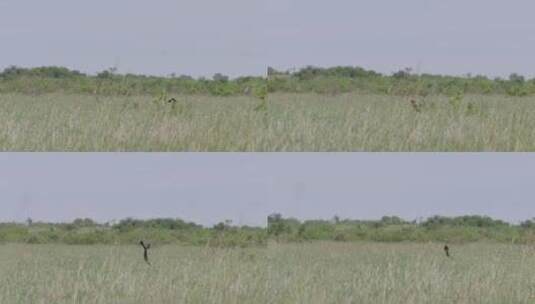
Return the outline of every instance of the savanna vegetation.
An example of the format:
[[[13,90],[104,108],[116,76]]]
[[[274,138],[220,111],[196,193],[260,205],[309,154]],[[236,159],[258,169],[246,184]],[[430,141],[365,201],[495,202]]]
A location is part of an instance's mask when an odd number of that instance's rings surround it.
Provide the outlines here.
[[[350,94],[335,96],[312,94],[288,94],[272,93],[264,100],[250,96],[237,96],[229,97],[194,95],[176,96],[176,102],[169,103],[164,98],[148,96],[116,96],[103,98],[98,96],[57,94],[36,96],[15,94],[0,94],[0,150],[5,151],[443,151],[535,151],[535,97],[464,96],[460,99],[440,96],[427,97],[412,104],[404,98],[393,96]]]
[[[519,224],[512,224],[487,217],[477,216],[447,217],[435,216],[422,221],[407,221],[395,216],[391,217],[386,216],[379,220],[363,220],[341,219],[336,216],[330,220],[308,220],[302,221],[292,218],[285,218],[279,214],[272,214],[267,219],[267,227],[234,226],[231,221],[225,221],[211,227],[207,227],[178,219],[155,219],[143,220],[128,218],[115,223],[98,223],[90,219],[77,219],[70,223],[53,223],[35,222],[30,219],[25,223],[0,223],[0,242],[5,243],[88,245],[99,244],[135,244],[143,239],[159,244],[174,244],[194,246],[223,247],[263,247],[271,240],[281,243],[296,243],[312,241],[360,242],[364,241],[383,242],[437,242],[460,243],[483,241],[497,242],[513,244],[530,244],[535,242],[535,220],[527,220]]]
[[[535,265],[535,250],[532,246],[489,243],[462,244],[451,246],[451,257],[446,257],[440,244],[432,243],[308,242],[297,244],[270,243],[266,248],[213,248],[167,245],[153,247],[150,252],[151,266],[143,262],[141,246],[102,246],[30,245],[22,244],[0,245],[0,303],[216,303],[220,304],[233,303],[406,303],[410,304],[429,303],[485,303],[492,304],[515,303],[533,303],[535,297],[533,269]]]
[[[465,77],[414,74],[409,68],[388,76],[356,67],[304,68],[295,72],[281,72],[268,68],[268,77],[243,77],[232,79],[217,73],[212,79],[194,78],[187,76],[158,77],[138,75],[122,75],[111,69],[95,75],[89,75],[59,67],[48,67],[29,69],[10,67],[0,73],[0,151],[535,151],[535,80],[514,74],[506,79],[489,79],[483,76]]]
[[[263,95],[266,88],[272,93],[306,93],[335,94],[355,92],[364,94],[428,96],[433,95],[453,96],[461,94],[470,95],[491,95],[524,96],[535,95],[535,78],[528,79],[518,74],[512,74],[508,77],[491,79],[483,75],[452,76],[414,73],[412,69],[407,68],[388,75],[359,67],[341,66],[326,68],[310,66],[293,71],[278,71],[271,67],[267,68],[267,78],[256,76],[245,76],[232,79],[220,73],[215,73],[211,79],[202,77],[196,78],[186,75],[153,76],[132,74],[120,74],[114,67],[93,75],[86,74],[78,71],[56,66],[32,68],[26,68],[11,66],[0,72],[0,93],[41,94],[60,93],[114,96],[155,95],[163,93],[184,95],[199,94],[219,96],[254,95]]]
[[[267,219],[267,227],[237,226],[228,221],[207,227],[177,219],[124,220],[114,223],[97,223],[90,219],[77,219],[70,223],[42,223],[28,219],[26,223],[0,223],[0,303],[275,303],[497,303],[532,303],[535,298],[533,268],[535,264],[535,218],[515,225],[483,216],[440,217],[435,216],[422,221],[407,221],[395,216],[374,220],[353,220],[336,217],[330,220],[299,220],[272,213]],[[143,249],[139,244],[140,238],[151,245],[146,263],[143,259]],[[449,245],[449,257],[444,252],[444,243]]]
[[[262,95],[266,89],[266,80],[262,77],[245,76],[232,79],[220,73],[213,74],[212,79],[202,78],[196,78],[186,75],[171,75],[164,77],[129,74],[119,74],[114,67],[94,75],[90,75],[74,70],[70,70],[63,67],[50,67],[26,68],[11,66],[0,72],[0,94],[11,93],[39,95],[53,93],[107,96],[127,96],[146,95],[157,96],[164,94],[195,95],[194,94],[220,96],[243,95]]]
[[[507,78],[497,78],[491,79],[483,75],[448,76],[444,75],[422,74],[416,73],[410,68],[403,69],[390,75],[381,74],[371,70],[367,70],[360,67],[342,66],[327,68],[310,66],[294,71],[279,71],[268,66],[268,84],[269,92],[302,93],[337,94],[354,92],[358,93],[403,96],[418,96],[423,97],[437,95],[453,97],[461,95],[487,95],[524,96],[535,95],[535,78],[527,80],[524,76],[517,74],[512,74]]]

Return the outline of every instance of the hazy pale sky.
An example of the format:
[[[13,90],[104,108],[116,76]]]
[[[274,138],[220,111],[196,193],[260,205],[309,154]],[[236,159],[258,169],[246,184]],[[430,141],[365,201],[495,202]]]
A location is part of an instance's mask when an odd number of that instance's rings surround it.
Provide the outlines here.
[[[535,61],[531,59],[535,51],[535,2],[531,0],[403,0],[336,0],[332,1],[312,0],[267,0],[266,10],[269,17],[264,36],[269,46],[267,52],[269,65],[276,67],[287,67],[313,64],[322,66],[345,65],[356,65],[388,73],[407,67],[413,67],[416,72],[423,72],[453,74],[478,73],[490,75],[508,75],[514,71],[528,76],[535,76]]]
[[[345,218],[374,219],[386,215],[398,215],[410,220],[437,214],[449,216],[471,214],[487,215],[514,222],[535,217],[535,186],[535,154],[485,154],[367,153],[180,153],[173,154],[145,153],[0,153],[0,221],[24,220],[28,217],[49,221],[69,221],[77,217],[88,217],[101,221],[126,218],[177,217],[208,225],[230,218],[237,224],[264,225],[266,216],[273,212],[302,219],[317,218],[328,219],[335,215]]]
[[[61,65],[91,73],[115,66],[122,72],[167,75],[171,73],[210,76],[219,71],[231,76],[246,75],[264,75],[267,65],[282,69],[310,65],[328,66],[339,65],[356,65],[386,73],[393,72],[405,67],[412,67],[418,72],[457,74],[469,73],[505,76],[515,71],[530,77],[535,75],[535,62],[532,57],[535,52],[535,3],[531,0],[404,0],[226,0],[156,0],[152,1],[132,0],[104,0],[82,1],[58,0],[0,0],[0,69],[12,65],[26,66]]]
[[[262,24],[261,0],[197,0],[193,1],[159,0],[101,0],[83,1],[61,0],[0,0],[0,68],[10,65],[28,66],[61,65],[93,73],[116,65],[120,72],[125,72],[167,75],[171,73],[210,76],[219,71],[232,76],[247,75],[262,75],[266,70],[262,40],[259,35]]]

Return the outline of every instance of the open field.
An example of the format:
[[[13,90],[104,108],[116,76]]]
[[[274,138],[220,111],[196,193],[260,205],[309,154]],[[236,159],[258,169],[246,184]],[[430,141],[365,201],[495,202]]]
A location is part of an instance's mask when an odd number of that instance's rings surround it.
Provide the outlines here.
[[[452,258],[446,258],[442,251],[442,244],[392,243],[393,244],[316,242],[284,245],[271,244],[266,248],[226,249],[169,246],[155,247],[151,252],[152,267],[144,264],[140,246],[0,245],[0,303],[449,303],[532,303],[535,299],[535,249],[527,246],[480,243],[452,246]]]
[[[535,97],[518,98],[499,96],[470,95],[458,100],[445,97],[429,97],[417,100],[421,105],[418,113],[405,98],[388,96],[349,94],[334,96],[307,94],[270,94],[266,107],[258,107],[260,100],[253,97],[180,96],[174,108],[166,102],[154,103],[151,96],[123,97],[97,97],[86,95],[44,95],[38,96],[7,94],[0,95],[0,150],[5,151],[535,151]]]

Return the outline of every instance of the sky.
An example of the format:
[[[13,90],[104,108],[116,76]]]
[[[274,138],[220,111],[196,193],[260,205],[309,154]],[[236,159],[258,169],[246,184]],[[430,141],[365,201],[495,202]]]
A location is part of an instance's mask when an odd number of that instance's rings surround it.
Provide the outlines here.
[[[405,67],[411,67],[417,72],[463,75],[467,73],[503,76],[516,72],[532,77],[535,72],[535,62],[530,58],[535,52],[535,19],[531,16],[535,9],[535,2],[530,0],[403,0],[336,0],[332,1],[310,0],[269,0],[267,6],[270,23],[264,30],[269,47],[267,51],[269,64],[275,67],[301,66],[308,64],[323,66],[346,65],[356,65],[386,73],[397,71]]]
[[[411,66],[415,72],[463,75],[468,73],[492,76],[506,76],[514,72],[530,77],[535,76],[535,61],[531,59],[535,51],[535,19],[531,16],[535,9],[533,0],[404,0],[229,0],[225,1],[215,0],[114,0],[73,1],[67,0],[0,0],[0,68],[15,65],[28,67],[50,65],[59,65],[91,73],[114,67],[123,73],[138,73],[158,75],[185,74],[210,77],[217,71],[233,77],[244,75],[264,75],[268,65],[283,70],[311,65],[322,66],[346,65],[359,66],[385,73],[390,73]]]
[[[0,68],[12,65],[29,67],[36,66],[60,65],[86,72],[93,73],[115,66],[119,72],[157,75],[184,74],[195,76],[211,76],[218,71],[230,76],[262,75],[266,70],[261,38],[258,34],[261,23],[260,0],[197,0],[193,1],[159,0],[101,0],[83,1],[61,0],[0,0]]]
[[[265,226],[268,215],[274,212],[301,219],[331,219],[335,214],[341,218],[364,219],[377,219],[385,215],[397,215],[409,220],[424,218],[437,214],[447,216],[474,214],[485,215],[511,222],[517,222],[535,217],[535,186],[535,154],[453,153],[198,153],[0,153],[0,221],[23,221],[29,217],[35,220],[56,222],[88,217],[103,222],[131,217],[138,218],[170,217],[179,218],[209,226],[228,219],[239,225]]]

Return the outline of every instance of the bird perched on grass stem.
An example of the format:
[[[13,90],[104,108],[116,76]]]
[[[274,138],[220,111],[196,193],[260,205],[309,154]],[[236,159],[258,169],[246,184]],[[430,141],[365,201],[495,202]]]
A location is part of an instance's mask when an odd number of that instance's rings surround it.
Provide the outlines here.
[[[449,246],[447,245],[445,245],[444,248],[445,253],[447,257],[450,257]]]
[[[415,112],[420,113],[421,111],[421,107],[422,105],[416,102],[416,100],[411,98],[410,101],[411,105]]]
[[[140,245],[143,247],[144,251],[144,259],[148,265],[151,265],[148,258],[148,250],[150,249],[151,245],[152,244],[147,244],[145,245],[143,241],[140,241]]]

